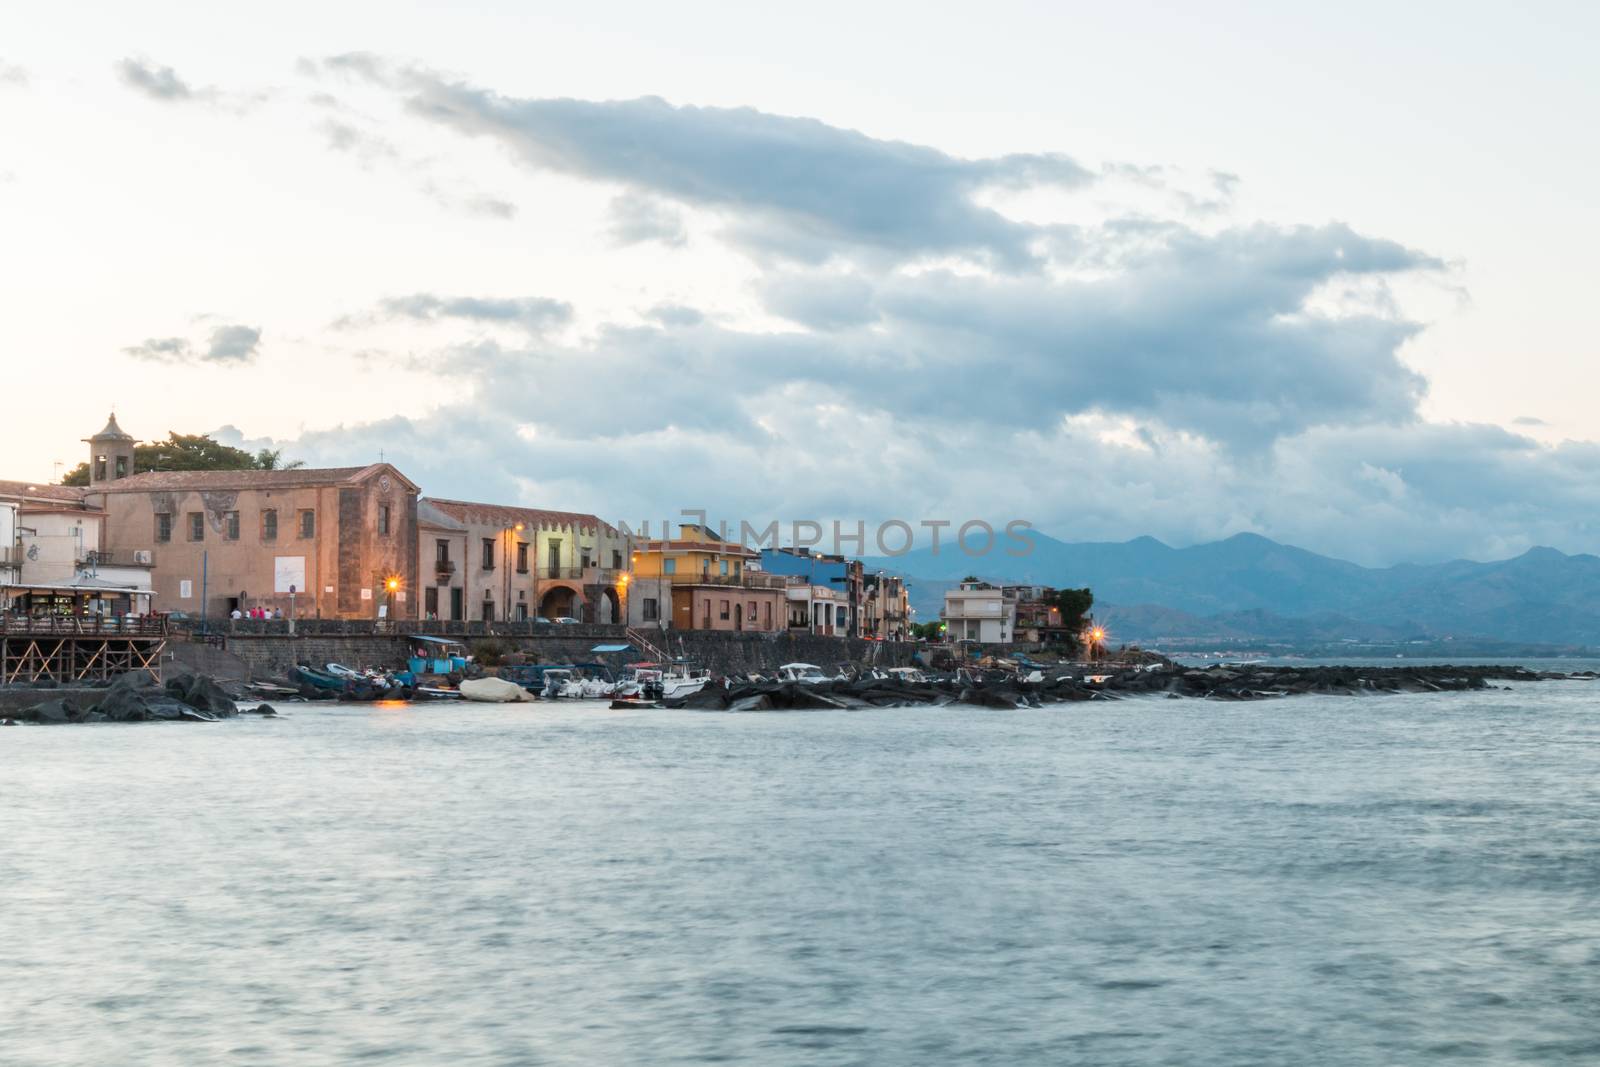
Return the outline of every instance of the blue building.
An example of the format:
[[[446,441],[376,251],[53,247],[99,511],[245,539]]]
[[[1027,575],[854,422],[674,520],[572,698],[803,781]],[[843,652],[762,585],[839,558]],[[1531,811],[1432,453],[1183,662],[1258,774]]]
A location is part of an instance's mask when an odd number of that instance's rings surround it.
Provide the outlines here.
[[[814,553],[808,548],[761,549],[760,567],[768,574],[805,579],[811,585],[829,587],[837,591],[846,602],[848,614],[844,629],[851,637],[858,634],[859,611],[862,597],[863,571],[860,561],[848,559],[842,556]]]

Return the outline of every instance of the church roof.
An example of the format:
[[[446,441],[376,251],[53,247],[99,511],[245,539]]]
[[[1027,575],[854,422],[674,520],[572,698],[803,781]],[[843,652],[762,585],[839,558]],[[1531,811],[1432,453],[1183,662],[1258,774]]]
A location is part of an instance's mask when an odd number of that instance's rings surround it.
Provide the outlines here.
[[[122,430],[116,421],[114,412],[109,415],[107,424],[99,433],[90,438],[84,440],[91,441],[108,440],[135,441],[133,437]]]

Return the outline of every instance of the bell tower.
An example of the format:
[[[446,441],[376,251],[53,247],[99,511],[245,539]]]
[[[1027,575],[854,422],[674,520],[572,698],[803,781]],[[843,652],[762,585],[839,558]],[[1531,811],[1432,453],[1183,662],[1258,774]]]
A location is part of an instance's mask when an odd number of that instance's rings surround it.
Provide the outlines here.
[[[134,473],[134,459],[135,439],[121,429],[112,412],[106,425],[100,432],[85,440],[91,446],[89,457],[90,485],[95,486],[126,477]]]

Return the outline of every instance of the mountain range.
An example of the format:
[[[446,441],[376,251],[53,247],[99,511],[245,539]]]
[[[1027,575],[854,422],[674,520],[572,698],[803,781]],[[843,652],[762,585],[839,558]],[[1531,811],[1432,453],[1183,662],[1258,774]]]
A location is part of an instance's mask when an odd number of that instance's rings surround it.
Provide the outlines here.
[[[936,618],[945,591],[969,573],[994,582],[1093,588],[1099,614],[1128,639],[1203,635],[1292,639],[1473,637],[1544,644],[1600,645],[1600,557],[1538,547],[1512,559],[1369,568],[1249,534],[1184,548],[1173,548],[1149,536],[1125,542],[1064,542],[1034,531],[1035,549],[1026,556],[1008,556],[1000,546],[986,556],[972,557],[948,546],[865,560],[868,572],[880,569],[908,577],[919,619]]]

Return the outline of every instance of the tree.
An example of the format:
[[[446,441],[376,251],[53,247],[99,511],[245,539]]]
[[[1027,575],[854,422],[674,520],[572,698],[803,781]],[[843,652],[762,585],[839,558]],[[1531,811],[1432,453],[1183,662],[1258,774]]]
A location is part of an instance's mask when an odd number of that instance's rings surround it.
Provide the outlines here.
[[[914,638],[923,639],[939,639],[942,635],[944,624],[937,621],[922,622],[911,625],[910,632]]]
[[[223,444],[204,434],[187,435],[170,432],[167,440],[135,444],[133,473],[160,470],[209,470],[292,469],[303,465],[303,461],[281,464],[281,451],[264,449],[255,453]],[[90,465],[85,461],[66,474],[61,485],[86,486],[90,483]]]
[[[1048,603],[1060,612],[1063,627],[1073,633],[1081,631],[1086,624],[1087,617],[1092,608],[1094,601],[1092,590],[1086,587],[1078,589],[1062,589],[1054,591],[1047,599]]]

